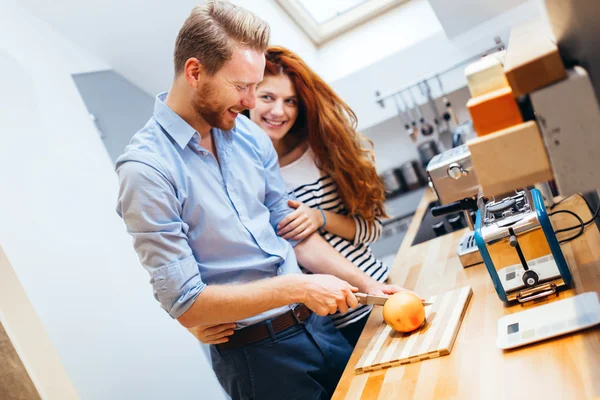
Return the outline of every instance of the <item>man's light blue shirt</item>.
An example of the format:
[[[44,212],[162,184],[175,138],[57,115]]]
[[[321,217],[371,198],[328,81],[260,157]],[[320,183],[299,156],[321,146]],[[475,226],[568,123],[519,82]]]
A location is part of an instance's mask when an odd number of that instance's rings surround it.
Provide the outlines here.
[[[212,135],[219,161],[208,151],[199,145],[200,135],[164,103],[166,92],[157,96],[153,116],[141,130],[135,134],[116,164],[120,185],[117,209],[134,241],[134,246],[144,267],[150,274],[155,297],[172,318],[178,318],[190,307],[205,287],[212,284],[242,284],[286,274],[301,273],[291,243],[276,235],[276,225],[291,211],[284,182],[280,175],[277,155],[269,138],[260,128],[242,115],[237,117],[235,126],[230,132],[212,128]],[[285,306],[238,322],[238,327],[243,327],[283,313],[291,307]]]

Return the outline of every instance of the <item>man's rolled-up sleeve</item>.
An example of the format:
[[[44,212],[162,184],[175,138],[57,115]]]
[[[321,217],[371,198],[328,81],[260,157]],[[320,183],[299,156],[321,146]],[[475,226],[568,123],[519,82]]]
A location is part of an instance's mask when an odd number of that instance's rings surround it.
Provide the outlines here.
[[[117,166],[120,185],[117,207],[117,212],[123,219],[134,240],[134,247],[144,268],[149,272],[155,297],[172,318],[178,318],[189,308],[206,285],[201,278],[197,263],[188,244],[186,234],[187,226],[181,218],[181,204],[171,183],[163,174],[150,165],[139,161],[127,161]]]

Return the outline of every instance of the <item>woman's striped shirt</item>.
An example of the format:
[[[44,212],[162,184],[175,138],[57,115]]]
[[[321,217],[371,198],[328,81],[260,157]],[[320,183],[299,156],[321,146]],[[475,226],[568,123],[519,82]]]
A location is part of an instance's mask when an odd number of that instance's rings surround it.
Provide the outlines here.
[[[324,210],[343,215],[349,215],[348,211],[342,203],[335,183],[332,178],[319,169],[316,164],[314,152],[309,148],[299,159],[281,168],[281,173],[286,183],[287,189],[291,197],[313,208],[320,206]],[[381,233],[381,223],[377,218],[374,223],[367,223],[361,216],[353,216],[356,228],[355,239],[351,241],[325,231],[319,233],[340,253],[352,262],[359,268],[379,282],[384,282],[388,276],[388,267],[375,257],[368,245],[378,239]],[[372,306],[360,305],[356,308],[351,310],[344,314],[338,313],[331,316],[333,322],[336,327],[342,328],[367,316]]]

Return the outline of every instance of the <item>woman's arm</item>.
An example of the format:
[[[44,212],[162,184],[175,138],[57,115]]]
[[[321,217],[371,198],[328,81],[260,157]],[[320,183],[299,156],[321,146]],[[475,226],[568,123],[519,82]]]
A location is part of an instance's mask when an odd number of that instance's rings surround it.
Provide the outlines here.
[[[369,223],[360,216],[346,216],[330,211],[323,210],[319,208],[312,208],[301,202],[295,200],[291,200],[287,203],[295,210],[283,219],[278,226],[278,234],[286,239],[302,240],[303,239],[318,229],[321,229],[353,242],[354,245],[362,243],[366,244],[374,242],[378,239],[381,233],[381,222],[376,218],[373,222]]]
[[[326,222],[322,229],[323,230],[331,233],[348,240],[352,240],[356,237],[357,226],[353,217],[349,216],[345,216],[331,211],[324,210]]]
[[[301,240],[307,237],[318,229],[326,230],[348,240],[353,240],[356,232],[356,225],[353,218],[337,214],[333,212],[323,210],[320,208],[313,208],[305,204],[295,200],[289,200],[288,204],[296,210],[287,215],[279,224],[277,228],[277,234],[288,240]]]

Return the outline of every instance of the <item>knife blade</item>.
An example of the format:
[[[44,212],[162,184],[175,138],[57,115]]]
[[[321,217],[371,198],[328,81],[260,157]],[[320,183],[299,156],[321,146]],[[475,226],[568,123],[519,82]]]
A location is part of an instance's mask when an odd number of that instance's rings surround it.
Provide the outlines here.
[[[388,300],[389,296],[383,295],[373,295],[361,293],[355,293],[355,295],[359,303],[359,304],[372,305],[379,305],[383,306],[387,300]],[[424,302],[423,303],[424,306],[429,306],[434,303]]]

